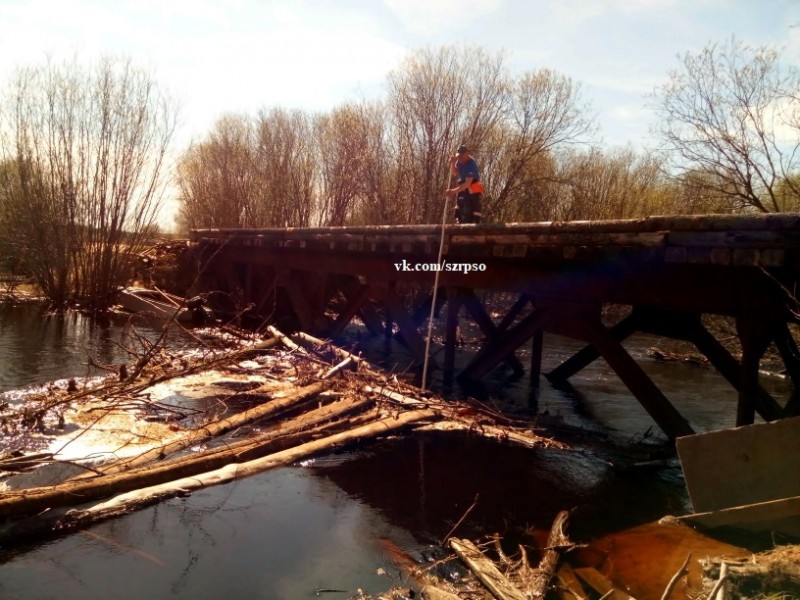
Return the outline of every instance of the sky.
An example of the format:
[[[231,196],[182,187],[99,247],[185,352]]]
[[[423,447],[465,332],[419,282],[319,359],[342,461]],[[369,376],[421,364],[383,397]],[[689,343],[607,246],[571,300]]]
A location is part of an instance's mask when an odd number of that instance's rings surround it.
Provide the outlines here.
[[[655,118],[647,95],[667,81],[669,70],[679,68],[679,55],[698,52],[711,43],[724,43],[734,36],[745,44],[776,47],[786,62],[800,67],[800,0],[0,0],[0,85],[4,85],[19,67],[43,64],[49,58],[90,61],[100,56],[124,56],[148,70],[180,105],[179,145],[201,138],[221,115],[231,112],[257,113],[259,109],[277,107],[323,112],[346,102],[383,97],[387,76],[414,50],[452,45],[502,52],[512,76],[548,67],[578,82],[599,128],[596,141],[609,146],[653,146],[650,130]]]

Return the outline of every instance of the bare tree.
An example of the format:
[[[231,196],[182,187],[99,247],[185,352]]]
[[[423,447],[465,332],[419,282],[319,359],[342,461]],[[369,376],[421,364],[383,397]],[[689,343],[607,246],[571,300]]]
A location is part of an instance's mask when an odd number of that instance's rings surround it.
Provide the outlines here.
[[[125,282],[129,272],[129,255],[138,251],[156,215],[161,201],[161,175],[168,144],[175,127],[176,112],[148,74],[125,60],[104,59],[91,69],[74,62],[58,65],[52,64],[20,70],[9,87],[7,105],[12,110],[7,127],[12,136],[5,150],[13,157],[20,185],[19,196],[14,203],[13,217],[22,243],[29,247],[29,263],[40,287],[55,305],[63,306],[73,301],[87,307],[103,309],[112,301],[116,287]]]
[[[381,102],[371,102],[358,105],[359,120],[366,133],[366,144],[362,175],[363,193],[354,207],[352,218],[354,224],[386,224],[398,222],[398,201],[406,185],[404,174],[392,152],[392,146],[389,140],[391,125],[387,123],[386,115],[387,111],[385,104]]]
[[[178,222],[182,228],[223,227],[265,227],[308,226],[317,211],[317,154],[311,118],[303,112],[274,109],[262,112],[257,118],[240,115],[229,115],[219,120],[205,139],[188,147],[179,161],[177,176],[181,202]]]
[[[661,114],[660,132],[665,142],[665,149],[672,154],[674,168],[680,173],[705,173],[703,177],[689,177],[685,182],[696,184],[698,189],[726,198],[736,209],[754,209],[761,212],[778,212],[797,205],[800,187],[797,177],[800,143],[800,76],[797,69],[782,66],[777,52],[767,47],[751,48],[734,39],[725,44],[711,44],[698,54],[684,54],[680,70],[671,71],[669,82],[655,91],[654,101]]]
[[[570,78],[548,69],[543,69],[523,75],[514,85],[508,115],[501,134],[496,137],[496,145],[488,155],[492,160],[485,160],[486,182],[489,189],[485,210],[500,217],[509,212],[515,212],[514,205],[526,202],[542,200],[542,195],[535,192],[551,183],[552,171],[546,168],[547,160],[543,164],[542,155],[556,152],[582,142],[595,128],[588,114],[588,108],[582,99],[580,85],[573,82]]]
[[[282,109],[274,109],[260,113],[257,125],[256,162],[261,194],[254,208],[255,220],[260,226],[299,227],[309,226],[317,209],[317,179],[318,157],[312,134],[313,130],[310,116],[301,111],[286,111]]]
[[[26,254],[26,249],[16,242],[14,216],[16,204],[20,195],[20,183],[15,162],[11,159],[0,160],[0,234],[0,273],[15,274],[21,269],[25,268]]]
[[[597,220],[641,217],[650,214],[663,214],[672,210],[672,205],[664,195],[667,189],[667,183],[658,154],[646,152],[636,152],[630,148],[615,148],[605,151],[592,147],[588,151],[565,154],[560,157],[559,178],[563,183],[560,187],[561,196],[558,201],[558,219],[566,220],[583,219]]]
[[[395,222],[403,223],[438,222],[440,211],[434,208],[441,205],[448,171],[445,159],[456,143],[458,118],[464,106],[465,88],[461,82],[467,80],[463,62],[454,48],[446,48],[437,52],[423,50],[407,58],[403,65],[389,76],[389,106],[392,114],[394,155],[398,169],[404,173],[405,184],[395,199],[397,211]]]
[[[256,217],[260,183],[257,178],[255,127],[251,118],[241,115],[227,115],[217,121],[206,139],[189,147],[179,161],[176,179],[182,201],[177,219],[183,229],[209,227],[220,228],[255,227],[259,224]]]
[[[316,137],[320,152],[319,160],[321,164],[321,200],[319,220],[322,225],[341,226],[347,223],[359,198],[364,198],[366,190],[366,163],[371,160],[369,123],[363,120],[364,112],[356,105],[345,105],[335,109],[328,115],[319,115],[315,121]]]

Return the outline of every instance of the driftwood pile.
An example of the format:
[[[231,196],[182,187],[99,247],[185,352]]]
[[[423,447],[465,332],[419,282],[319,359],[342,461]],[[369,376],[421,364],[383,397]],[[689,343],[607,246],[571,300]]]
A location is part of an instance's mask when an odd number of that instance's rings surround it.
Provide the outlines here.
[[[512,600],[542,599],[551,594],[562,593],[560,597],[590,597],[578,595],[581,588],[569,566],[561,560],[562,554],[575,548],[564,532],[569,514],[565,511],[557,514],[544,548],[528,551],[524,545],[519,545],[517,552],[510,556],[504,551],[499,534],[490,535],[485,542],[476,542],[456,537],[446,537],[448,552],[437,560],[420,563],[391,543],[385,549],[393,561],[420,590],[423,598],[427,600],[481,600],[485,599]],[[349,600],[405,600],[416,597],[410,588],[396,587],[376,597],[360,594],[353,596]],[[450,564],[457,560],[466,571],[455,578],[436,574],[439,568]],[[572,581],[564,582],[564,575],[568,570]],[[532,557],[534,551],[539,554],[538,562]]]
[[[149,349],[146,362],[140,359],[98,385],[81,387],[72,381],[65,389],[54,387],[25,402],[17,414],[3,413],[8,428],[58,429],[70,411],[81,410],[83,403],[107,403],[110,410],[147,409],[147,417],[170,417],[170,438],[133,456],[100,464],[84,463],[84,471],[49,485],[19,489],[8,489],[0,494],[0,539],[6,547],[29,537],[74,529],[206,486],[219,484],[335,450],[345,446],[416,429],[469,431],[473,434],[531,447],[564,445],[538,435],[528,427],[519,427],[479,403],[450,403],[376,370],[359,357],[303,334],[289,337],[271,327],[271,338],[226,352],[211,352],[199,358],[174,357]],[[194,426],[185,428],[177,418],[184,415],[181,408],[146,401],[150,387],[200,372],[247,375],[250,383],[220,400],[228,405],[246,402],[246,408],[202,421],[193,413]],[[16,472],[59,460],[58,455],[17,449],[0,456],[0,471]],[[251,434],[243,438],[226,435],[247,427]],[[252,383],[257,374],[261,383]]]
[[[704,577],[710,582],[712,590],[709,596],[712,600],[738,598],[800,598],[800,545],[786,545],[753,555],[747,558],[718,557],[701,559]]]

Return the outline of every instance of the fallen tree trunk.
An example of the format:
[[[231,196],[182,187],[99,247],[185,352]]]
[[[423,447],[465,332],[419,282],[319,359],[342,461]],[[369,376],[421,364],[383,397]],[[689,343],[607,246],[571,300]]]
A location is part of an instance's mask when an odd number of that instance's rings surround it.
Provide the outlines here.
[[[284,423],[256,438],[247,439],[208,450],[199,455],[192,455],[184,460],[201,461],[210,470],[235,462],[244,462],[289,449],[331,434],[331,430],[339,430],[345,427],[357,427],[375,420],[375,416],[360,413],[344,421],[335,419],[361,409],[364,405],[369,404],[368,400],[343,401],[317,409]],[[65,515],[72,514],[71,509],[62,507],[48,510],[35,516],[12,520],[0,525],[0,541],[9,540],[16,543],[24,539],[64,530],[69,520]],[[124,514],[158,502],[163,499],[182,494],[181,490],[138,496],[135,490],[130,492],[131,501],[120,504],[118,514]],[[75,528],[84,522],[79,520],[74,523]],[[110,511],[107,516],[114,516],[114,511]]]
[[[486,424],[448,420],[444,420],[424,427],[423,430],[449,432],[469,432],[488,439],[492,439],[501,442],[507,441],[530,448],[537,447],[551,447],[561,449],[570,449],[567,445],[552,439],[539,436],[532,432],[518,430]]]
[[[277,398],[227,418],[212,422],[188,432],[186,436],[150,450],[132,458],[116,462],[101,469],[103,473],[107,475],[123,472],[144,464],[160,460],[169,455],[235,429],[242,426],[281,412],[291,407],[299,406],[316,396],[331,386],[329,382],[318,382],[301,388],[281,398]],[[94,477],[93,473],[80,474],[76,479],[81,478]],[[248,391],[248,395],[259,395],[259,389]],[[265,400],[269,398],[265,394]]]
[[[219,469],[220,484],[233,478],[247,476],[292,460],[296,460],[339,444],[365,437],[374,437],[399,428],[437,417],[433,410],[412,411],[389,417],[286,450],[270,456],[239,465],[235,464],[237,453],[220,453],[212,459],[203,456],[173,461],[166,464],[132,470],[127,472],[81,480],[68,481],[54,486],[35,488],[0,495],[0,517],[5,519],[38,513],[49,508],[74,505],[138,489],[155,486],[179,478],[183,481],[198,480],[198,474],[208,471],[210,461],[216,466],[224,459],[230,464]]]
[[[60,530],[72,529],[106,518],[116,516],[161,500],[197,489],[229,482],[239,478],[248,477],[275,467],[293,463],[336,447],[362,439],[380,436],[437,417],[432,410],[406,412],[397,416],[385,417],[346,431],[337,433],[252,460],[242,461],[246,453],[235,452],[226,454],[226,465],[212,470],[197,471],[197,463],[202,462],[195,457],[190,461],[196,468],[187,473],[186,464],[175,470],[169,465],[130,472],[89,481],[69,482],[48,488],[33,488],[22,494],[5,495],[0,500],[0,514],[6,518],[39,512],[50,507],[73,505],[110,496],[114,493],[123,491],[110,499],[88,508],[72,511],[58,518],[56,522],[49,522],[48,527]],[[4,526],[4,536],[18,536],[22,532],[31,534],[36,527],[30,520],[39,521],[40,525],[48,521],[37,515],[24,524]],[[114,480],[115,485],[111,485],[105,479]],[[86,485],[95,482],[95,486]]]
[[[317,348],[326,345],[325,341],[310,335],[304,332],[298,332],[293,335],[293,338]],[[334,345],[329,345],[332,352],[341,358],[346,359],[351,359],[356,365],[360,366],[366,362],[360,357]],[[373,369],[369,369],[376,373],[378,372]]]
[[[603,598],[610,600],[635,600],[634,597],[615,587],[614,584],[595,568],[591,567],[582,567],[573,569],[575,574]]]

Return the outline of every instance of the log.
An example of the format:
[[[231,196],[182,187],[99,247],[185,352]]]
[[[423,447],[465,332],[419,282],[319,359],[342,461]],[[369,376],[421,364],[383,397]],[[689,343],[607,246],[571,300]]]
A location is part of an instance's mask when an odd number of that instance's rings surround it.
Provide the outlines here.
[[[538,567],[538,572],[530,586],[530,594],[535,598],[544,598],[551,580],[555,574],[562,548],[570,546],[570,542],[564,531],[567,521],[569,513],[561,510],[555,518],[551,527],[547,542],[547,547],[541,560]]]
[[[497,600],[526,600],[526,596],[507,579],[496,567],[492,561],[485,557],[475,545],[468,540],[456,538],[450,538],[449,543],[451,547],[465,564],[476,576]]]
[[[446,582],[441,582],[427,572],[428,568],[422,568],[418,562],[389,538],[378,538],[377,543],[404,577],[409,577],[422,588],[422,597],[428,600],[458,600],[459,597],[448,590],[442,588],[438,585],[452,585]]]
[[[332,367],[321,376],[322,380],[328,379],[337,373],[355,364],[355,361],[353,361],[352,356],[344,359],[336,365]]]
[[[377,389],[370,386],[364,386],[363,391],[369,393],[374,393],[383,396],[400,404],[405,406],[422,407],[426,407],[433,404],[441,405],[442,407],[447,406],[441,401],[430,402],[407,396],[395,391],[381,387]]]
[[[181,460],[196,462],[211,470],[235,462],[244,462],[282,451],[330,434],[331,429],[345,427],[356,427],[375,420],[374,416],[362,415],[344,422],[330,420],[362,408],[371,402],[364,399],[350,401],[340,401],[301,415],[254,439],[244,440],[209,450],[199,455],[192,455]],[[35,516],[16,520],[0,525],[0,540],[11,540],[16,543],[23,539],[79,526],[85,520],[68,515],[80,515],[82,511],[69,511],[63,508],[50,510]],[[97,520],[131,512],[177,495],[182,495],[186,490],[172,488],[165,484],[162,491],[139,495],[134,491],[129,493],[128,499],[98,516]],[[92,522],[94,513],[88,514],[85,522]]]
[[[727,565],[724,561],[721,566],[719,578],[709,595],[709,600],[726,600],[728,595],[726,587],[726,583],[729,575]]]
[[[208,359],[201,360],[186,367],[149,378],[145,381],[141,379],[136,380],[132,378],[122,381],[108,380],[97,387],[85,387],[82,391],[70,392],[65,395],[58,395],[55,400],[47,403],[44,409],[49,410],[61,404],[72,403],[82,398],[93,397],[131,395],[144,390],[156,384],[176,378],[208,370],[217,365],[234,362],[242,359],[254,353],[258,353],[272,348],[280,343],[277,338],[272,338],[256,343],[251,346]]]
[[[532,448],[538,447],[555,448],[563,450],[570,449],[567,445],[556,440],[539,436],[532,432],[515,430],[482,423],[470,423],[465,420],[461,421],[444,420],[419,428],[428,431],[451,431],[468,432],[485,438],[503,442],[508,441],[525,447]]]
[[[288,336],[279,331],[278,329],[271,325],[267,327],[270,334],[288,348],[293,351],[298,351],[303,354],[307,354],[306,353],[305,349],[299,346]]]
[[[212,422],[188,432],[185,436],[131,458],[116,462],[103,468],[102,472],[107,475],[123,472],[147,463],[162,459],[168,455],[190,447],[212,438],[233,430],[246,424],[254,422],[292,407],[298,406],[314,397],[331,386],[330,382],[317,382],[301,388],[285,396],[257,406],[227,418]],[[91,472],[76,476],[74,479],[83,479],[94,476]],[[247,393],[253,395],[259,393],[259,387]]]
[[[194,489],[192,482],[210,480],[215,483],[221,483],[240,477],[244,477],[321,452],[334,446],[366,437],[375,437],[411,424],[435,418],[436,412],[429,410],[420,410],[387,417],[371,423],[268,456],[236,465],[236,454],[222,455],[215,460],[226,459],[230,464],[208,474],[208,459],[194,457],[169,463],[86,480],[69,481],[56,485],[0,494],[0,516],[4,519],[37,513],[49,508],[74,505],[111,496],[117,494],[154,486],[179,479],[178,483],[166,484],[182,489]],[[201,478],[199,473],[207,473]]]
[[[298,332],[293,335],[293,339],[297,339],[317,347],[321,347],[327,344],[325,341],[316,337],[310,335],[304,332]],[[357,364],[365,362],[361,357],[347,351],[334,345],[330,345],[331,351],[342,358],[350,358]]]

